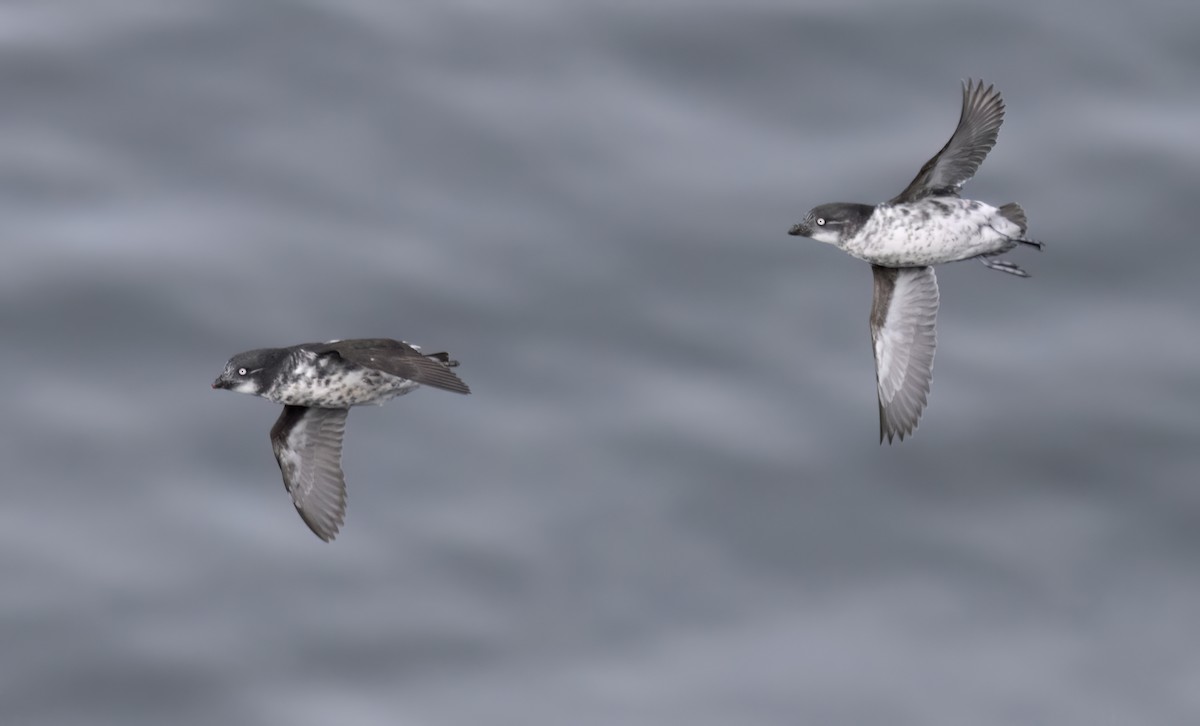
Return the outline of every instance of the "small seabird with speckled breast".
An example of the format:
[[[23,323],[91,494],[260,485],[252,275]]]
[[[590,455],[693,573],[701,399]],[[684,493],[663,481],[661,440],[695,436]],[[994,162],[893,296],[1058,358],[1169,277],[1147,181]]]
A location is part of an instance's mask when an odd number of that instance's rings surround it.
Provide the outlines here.
[[[832,203],[815,207],[788,233],[835,245],[855,257],[871,263],[874,277],[874,297],[869,320],[876,365],[880,423],[880,442],[909,434],[915,429],[928,399],[936,344],[935,323],[939,300],[938,286],[932,265],[975,258],[991,269],[1027,278],[1020,266],[995,258],[1021,244],[1042,248],[1042,243],[1026,238],[1027,220],[1021,207],[1013,202],[998,207],[958,197],[961,186],[972,177],[995,143],[1004,117],[1005,104],[993,86],[969,81],[964,84],[961,116],[952,137],[900,194],[884,204]]]
[[[446,353],[422,354],[417,346],[390,339],[361,339],[302,344],[286,348],[258,349],[237,354],[230,359],[212,387],[260,396],[285,407],[270,433],[272,447],[286,487],[301,518],[320,539],[331,542],[343,523],[346,504],[346,489],[340,461],[346,420],[350,406],[381,403],[425,385],[466,395],[471,391],[451,369],[459,364]]]

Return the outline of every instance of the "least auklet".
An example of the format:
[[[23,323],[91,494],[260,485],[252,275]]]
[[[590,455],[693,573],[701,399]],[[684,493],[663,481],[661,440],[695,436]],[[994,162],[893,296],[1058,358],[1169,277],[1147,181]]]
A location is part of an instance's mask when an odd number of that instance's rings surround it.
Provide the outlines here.
[[[1019,204],[1009,203],[997,208],[982,202],[958,198],[961,186],[972,177],[995,143],[1006,109],[999,93],[990,85],[969,81],[964,84],[961,116],[952,137],[900,194],[884,204],[832,203],[814,207],[789,233],[833,245],[872,264],[875,294],[869,320],[876,363],[880,422],[880,442],[914,432],[928,398],[936,342],[935,321],[940,296],[932,265],[976,257],[991,269],[1027,278],[1027,273],[1011,262],[993,259],[1022,243],[1041,249],[1042,243],[1026,238],[1027,219]]]
[[[459,364],[446,353],[422,354],[417,346],[390,339],[359,339],[303,344],[285,348],[251,350],[233,356],[211,386],[256,395],[284,405],[283,412],[270,431],[272,446],[286,487],[301,518],[320,539],[331,542],[344,521],[346,489],[340,464],[345,423],[350,406],[380,403],[413,390],[422,384],[462,394],[471,392],[451,369]]]

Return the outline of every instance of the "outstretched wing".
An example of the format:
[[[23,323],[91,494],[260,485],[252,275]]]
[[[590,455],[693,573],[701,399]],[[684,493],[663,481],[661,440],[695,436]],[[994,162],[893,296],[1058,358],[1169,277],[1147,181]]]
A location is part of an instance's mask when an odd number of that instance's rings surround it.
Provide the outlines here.
[[[315,408],[287,405],[271,431],[272,447],[281,471],[285,485],[301,518],[319,538],[327,542],[333,540],[343,522],[346,505],[346,489],[340,464],[344,432],[348,409]]]
[[[470,389],[451,369],[458,364],[443,353],[425,355],[415,347],[404,342],[391,339],[355,339],[321,344],[312,348],[320,354],[335,353],[350,362],[433,387],[465,394],[470,393]]]
[[[890,268],[873,265],[874,294],[870,320],[870,326],[876,363],[880,422],[880,443],[886,437],[890,444],[896,435],[901,440],[915,429],[926,403],[930,388],[936,343],[935,323],[939,300],[936,278],[932,267]]]
[[[999,129],[1003,121],[1005,105],[999,93],[991,84],[985,88],[982,81],[976,83],[969,80],[963,87],[963,102],[959,122],[952,136],[943,148],[923,166],[907,188],[888,203],[893,204],[912,202],[928,196],[957,196],[962,185],[973,176],[996,142]]]

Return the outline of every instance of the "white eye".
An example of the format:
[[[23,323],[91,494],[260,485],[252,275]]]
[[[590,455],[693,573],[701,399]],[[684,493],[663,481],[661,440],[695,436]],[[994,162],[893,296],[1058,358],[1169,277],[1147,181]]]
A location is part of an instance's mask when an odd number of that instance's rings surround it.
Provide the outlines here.
[[[824,226],[826,222],[824,218],[817,218],[815,221],[818,226]]]
[[[240,376],[244,376],[248,373],[247,369],[243,367],[244,368],[239,368],[238,373]]]

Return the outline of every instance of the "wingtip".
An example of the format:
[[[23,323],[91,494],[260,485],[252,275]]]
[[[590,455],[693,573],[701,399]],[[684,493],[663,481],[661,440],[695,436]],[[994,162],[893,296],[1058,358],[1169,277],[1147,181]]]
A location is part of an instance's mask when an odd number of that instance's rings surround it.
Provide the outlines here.
[[[444,390],[461,394],[471,394],[470,387],[452,370],[459,365],[458,361],[450,358],[445,352],[424,356],[424,365],[419,366],[420,377],[414,379],[419,383]]]
[[[915,425],[910,431],[898,430],[885,430],[881,428],[880,437],[880,444],[882,447],[886,438],[886,443],[891,446],[898,442],[902,443],[905,439],[906,434],[910,436],[916,429]]]
[[[440,384],[436,386],[448,391],[464,395],[468,395],[472,393],[470,387],[456,375],[450,371],[446,371],[450,380],[444,381]]]
[[[313,534],[325,543],[332,543],[337,537],[344,523],[346,502],[344,497],[340,507],[331,522],[322,521],[316,517],[307,513],[299,506],[294,506],[297,512]]]
[[[961,82],[963,87],[968,92],[972,90],[985,93],[994,91],[994,84],[988,83],[986,88],[984,88],[985,81],[981,78],[973,78],[969,77]]]
[[[1002,95],[993,83],[988,83],[985,87],[985,82],[981,79],[976,81],[973,90],[969,90],[969,96],[973,97],[975,104],[980,106],[989,105],[994,105],[993,113],[998,114],[1002,119],[1006,109],[1006,104]]]

